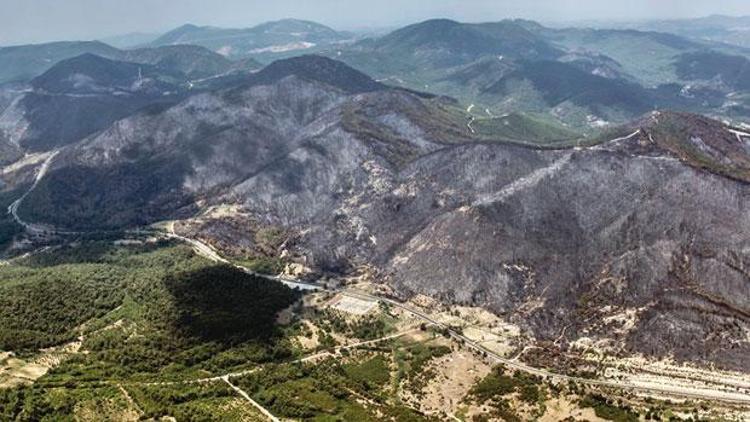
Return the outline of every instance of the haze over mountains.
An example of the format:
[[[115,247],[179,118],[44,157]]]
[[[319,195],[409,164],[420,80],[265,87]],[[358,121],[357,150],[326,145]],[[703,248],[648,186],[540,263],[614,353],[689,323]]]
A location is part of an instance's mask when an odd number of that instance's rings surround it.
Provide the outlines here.
[[[711,15],[706,17],[678,20],[654,20],[639,22],[609,24],[606,26],[666,32],[698,40],[734,45],[745,47],[750,47],[750,17],[746,16]]]
[[[308,278],[369,275],[394,297],[405,300],[423,295],[444,303],[483,307],[515,324],[540,347],[566,352],[592,344],[610,354],[666,358],[734,371],[750,372],[750,52],[725,19],[711,18],[702,32],[686,33],[675,25],[658,28],[672,33],[623,29],[549,28],[532,21],[514,20],[477,24],[438,19],[412,24],[379,37],[359,39],[312,22],[284,20],[240,30],[184,25],[138,48],[118,49],[99,42],[68,42],[0,48],[0,185],[12,216],[27,231],[0,239],[11,256],[46,235],[53,239],[131,230],[170,220],[177,235],[206,243],[232,259],[248,259],[248,253],[299,267]],[[262,241],[267,230],[285,234],[285,241],[269,247]]]
[[[265,23],[251,28],[243,29],[225,29],[187,24],[168,32],[150,43],[155,46],[190,44],[203,46],[230,57],[245,56],[252,54],[271,53],[278,53],[296,50],[301,50],[345,40],[348,36],[323,25],[314,22],[289,19]]]

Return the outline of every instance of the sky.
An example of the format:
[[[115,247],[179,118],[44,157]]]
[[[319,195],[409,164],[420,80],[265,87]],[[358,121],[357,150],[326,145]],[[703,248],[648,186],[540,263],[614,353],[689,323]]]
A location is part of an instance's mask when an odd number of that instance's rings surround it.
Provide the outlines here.
[[[265,21],[286,18],[310,19],[343,30],[398,26],[434,17],[443,17],[469,22],[499,20],[506,18],[527,18],[549,23],[565,21],[594,20],[628,20],[697,17],[713,14],[750,15],[750,0],[261,0],[0,0],[0,45],[59,40],[75,40],[94,39],[134,32],[162,32],[186,23],[227,27],[248,27]]]

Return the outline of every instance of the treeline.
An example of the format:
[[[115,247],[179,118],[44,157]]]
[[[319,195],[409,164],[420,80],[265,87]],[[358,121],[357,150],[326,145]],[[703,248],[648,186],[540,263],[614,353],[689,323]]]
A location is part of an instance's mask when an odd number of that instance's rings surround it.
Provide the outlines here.
[[[37,270],[21,267],[6,266],[0,269],[0,350],[34,350],[59,344],[77,337],[76,327],[93,318],[105,314],[120,304],[123,298],[122,284],[123,272],[118,268],[96,265],[66,265],[58,267]]]

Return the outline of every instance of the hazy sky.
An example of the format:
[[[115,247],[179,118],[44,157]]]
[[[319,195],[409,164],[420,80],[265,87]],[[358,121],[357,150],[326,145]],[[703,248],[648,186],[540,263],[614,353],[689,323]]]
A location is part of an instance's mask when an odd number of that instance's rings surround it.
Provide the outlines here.
[[[132,32],[159,32],[187,23],[233,27],[247,27],[264,21],[290,17],[314,20],[341,29],[398,25],[434,17],[447,17],[465,21],[483,21],[517,17],[548,21],[564,21],[594,19],[611,19],[624,20],[646,18],[694,17],[712,14],[750,15],[750,0],[5,0],[0,0],[0,45],[67,39],[91,39]]]

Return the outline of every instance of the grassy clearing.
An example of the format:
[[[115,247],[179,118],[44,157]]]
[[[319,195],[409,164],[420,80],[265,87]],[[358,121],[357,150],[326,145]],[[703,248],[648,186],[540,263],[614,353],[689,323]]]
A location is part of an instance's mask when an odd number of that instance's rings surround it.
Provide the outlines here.
[[[519,141],[541,145],[547,145],[564,144],[581,138],[580,134],[549,118],[520,113],[513,113],[500,117],[478,119],[472,124],[480,136],[496,139],[514,141]]]

